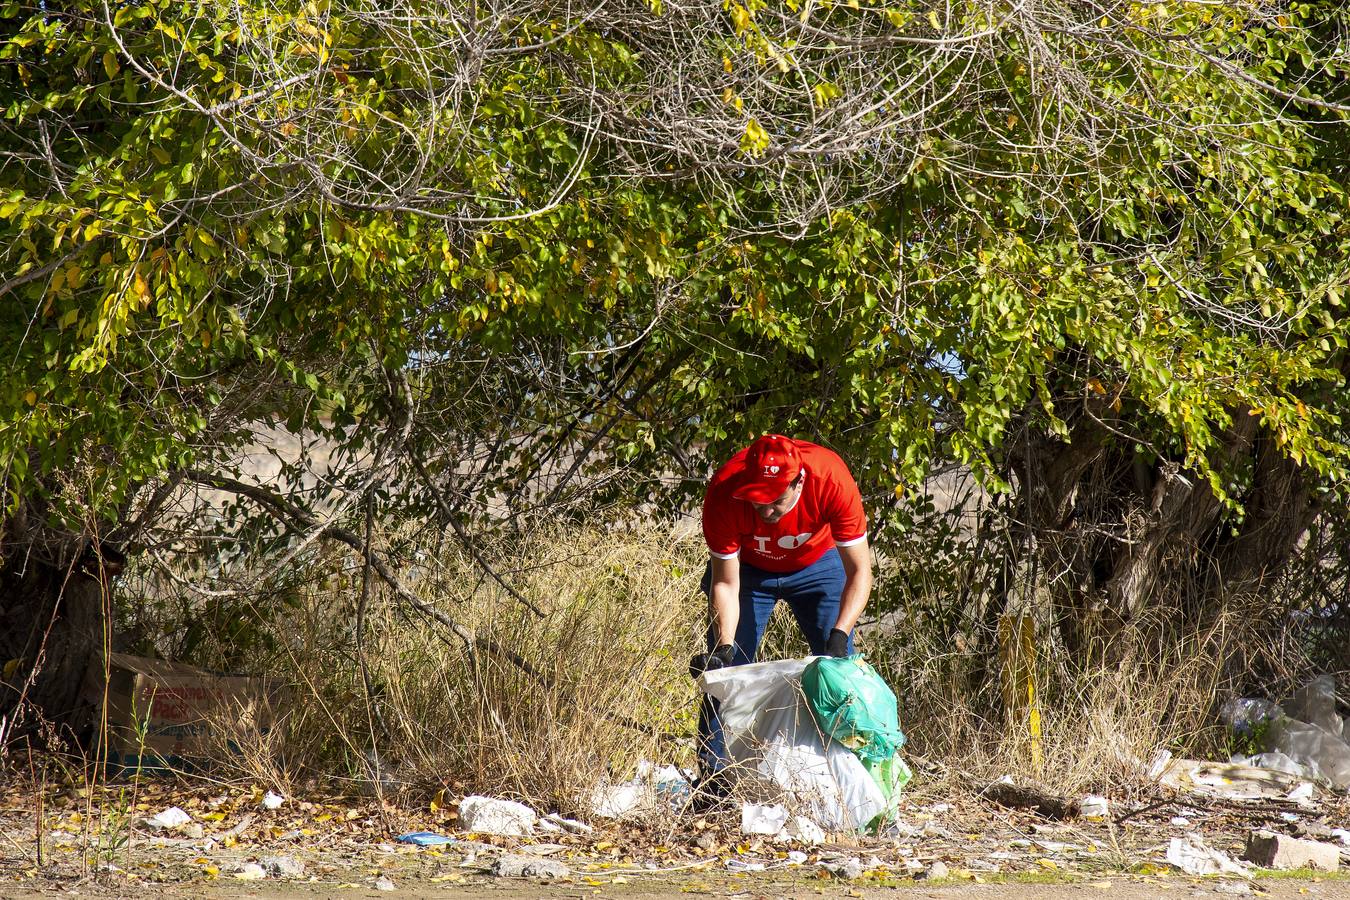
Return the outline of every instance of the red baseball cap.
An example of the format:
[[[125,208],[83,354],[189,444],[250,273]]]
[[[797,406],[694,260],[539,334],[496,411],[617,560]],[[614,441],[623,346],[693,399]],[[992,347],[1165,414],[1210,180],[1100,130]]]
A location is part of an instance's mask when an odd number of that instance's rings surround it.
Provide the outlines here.
[[[793,440],[782,435],[770,434],[757,439],[748,449],[745,461],[745,468],[740,484],[732,493],[733,498],[759,504],[772,503],[784,495],[801,470],[801,459]]]

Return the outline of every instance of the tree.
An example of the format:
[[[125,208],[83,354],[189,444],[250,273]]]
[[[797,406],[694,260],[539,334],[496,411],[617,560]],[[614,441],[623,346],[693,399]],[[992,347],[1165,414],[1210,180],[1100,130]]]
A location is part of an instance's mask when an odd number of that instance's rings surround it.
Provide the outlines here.
[[[15,373],[0,389],[0,482],[4,487],[5,658],[21,660],[9,682],[53,713],[70,707],[73,671],[95,642],[102,548],[138,555],[154,548],[163,510],[191,482],[233,491],[284,560],[315,540],[335,540],[374,560],[358,525],[366,511],[447,527],[471,549],[490,501],[506,501],[511,524],[609,502],[695,496],[709,465],[758,430],[788,430],[829,441],[854,462],[881,525],[902,514],[898,494],[941,454],[1014,495],[1022,526],[1042,532],[1069,576],[1052,585],[1072,632],[1107,598],[1117,617],[1132,615],[1166,574],[1161,547],[1186,528],[1195,540],[1242,521],[1250,538],[1221,552],[1262,562],[1243,584],[1285,558],[1312,508],[1277,501],[1340,482],[1345,199],[1335,142],[1344,142],[1333,3],[1219,7],[1161,3],[625,4],[372,5],[332,2],[181,4],[153,2],[4,8],[5,123],[0,201],[0,346]],[[314,493],[266,489],[239,477],[237,451],[267,424],[324,436],[352,466]],[[36,665],[57,633],[69,644],[67,671]],[[1122,544],[1130,509],[1153,518],[1150,537]]]

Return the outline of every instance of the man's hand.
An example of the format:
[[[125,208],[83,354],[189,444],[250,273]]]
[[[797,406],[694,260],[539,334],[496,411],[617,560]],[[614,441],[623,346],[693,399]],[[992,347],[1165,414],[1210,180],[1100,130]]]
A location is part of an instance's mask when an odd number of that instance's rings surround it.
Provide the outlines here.
[[[845,632],[837,628],[831,630],[827,641],[825,651],[825,655],[838,658],[846,657],[849,655],[848,644],[849,635]]]
[[[697,679],[703,672],[722,668],[731,665],[734,655],[733,645],[728,644],[721,644],[711,652],[697,654],[690,660],[689,671],[691,678]]]

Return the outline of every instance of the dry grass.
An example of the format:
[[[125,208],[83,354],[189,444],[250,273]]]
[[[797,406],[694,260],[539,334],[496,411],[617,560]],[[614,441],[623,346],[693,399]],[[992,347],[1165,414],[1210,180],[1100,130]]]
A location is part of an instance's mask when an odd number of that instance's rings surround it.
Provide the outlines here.
[[[284,646],[261,665],[265,673],[292,684],[293,711],[283,727],[246,745],[247,752],[226,759],[252,777],[282,786],[315,773],[392,795],[430,796],[442,788],[515,797],[575,812],[600,776],[629,774],[639,759],[691,758],[695,692],[686,672],[688,655],[700,640],[704,608],[697,589],[703,561],[694,542],[672,542],[668,533],[650,529],[620,534],[587,532],[545,536],[512,549],[509,582],[543,613],[537,615],[477,571],[470,560],[453,554],[424,569],[415,589],[424,599],[525,661],[530,671],[482,648],[473,653],[446,628],[415,613],[384,590],[373,589],[366,610],[362,653],[358,653],[355,623],[360,590],[359,577],[325,581],[307,593],[293,613],[275,622]]]
[[[1095,645],[1091,658],[1072,663],[1044,621],[1034,618],[1032,679],[1040,722],[1038,740],[1032,733],[1031,706],[1026,703],[1027,670],[1003,658],[988,659],[958,639],[956,647],[934,648],[921,632],[896,632],[873,640],[871,654],[901,699],[901,721],[910,739],[909,751],[936,763],[963,783],[980,782],[1008,773],[1037,780],[1068,796],[1094,792],[1129,792],[1140,786],[1152,760],[1162,750],[1222,759],[1227,756],[1227,736],[1216,724],[1215,709],[1236,687],[1234,660],[1247,658],[1268,642],[1267,633],[1249,604],[1233,604],[1214,620],[1190,629],[1175,630],[1176,618],[1159,615],[1139,621]],[[1286,671],[1280,680],[1291,682],[1294,675]]]
[[[591,789],[604,775],[627,777],[641,758],[691,765],[696,694],[685,670],[688,656],[701,647],[705,607],[697,586],[706,555],[696,535],[675,541],[661,529],[615,533],[580,530],[482,550],[542,615],[537,615],[486,578],[472,561],[453,552],[419,563],[413,586],[421,597],[526,660],[532,673],[492,653],[471,652],[442,626],[420,617],[386,591],[372,590],[359,654],[355,614],[361,594],[360,570],[333,577],[332,559],[298,591],[300,601],[272,624],[281,644],[250,669],[291,684],[294,711],[281,729],[243,741],[245,753],[225,758],[249,777],[281,788],[315,776],[400,799],[475,792],[514,797],[570,812],[584,812]],[[1031,609],[1030,663],[1020,666],[998,652],[999,641],[965,620],[948,640],[899,609],[862,637],[861,647],[898,694],[911,757],[924,761],[913,790],[942,795],[1006,773],[1034,778],[1070,796],[1091,791],[1129,792],[1160,749],[1223,758],[1226,738],[1214,724],[1215,707],[1235,688],[1234,673],[1280,670],[1277,695],[1293,680],[1297,653],[1267,644],[1268,627],[1254,603],[1232,603],[1218,618],[1182,629],[1183,615],[1160,615],[1139,621],[1099,644],[1093,658],[1070,665],[1043,610]],[[762,659],[798,655],[806,650],[785,607],[778,609],[766,636]],[[1025,691],[1030,672],[1042,734],[1033,741]]]

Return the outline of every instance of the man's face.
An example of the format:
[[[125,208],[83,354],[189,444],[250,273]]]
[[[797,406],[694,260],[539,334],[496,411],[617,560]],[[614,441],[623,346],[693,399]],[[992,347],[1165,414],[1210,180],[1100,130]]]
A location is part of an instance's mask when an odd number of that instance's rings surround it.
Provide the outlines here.
[[[785,493],[772,503],[762,504],[750,502],[759,518],[766,523],[771,524],[778,522],[786,513],[792,509],[800,494],[804,481],[804,471],[799,473]]]

